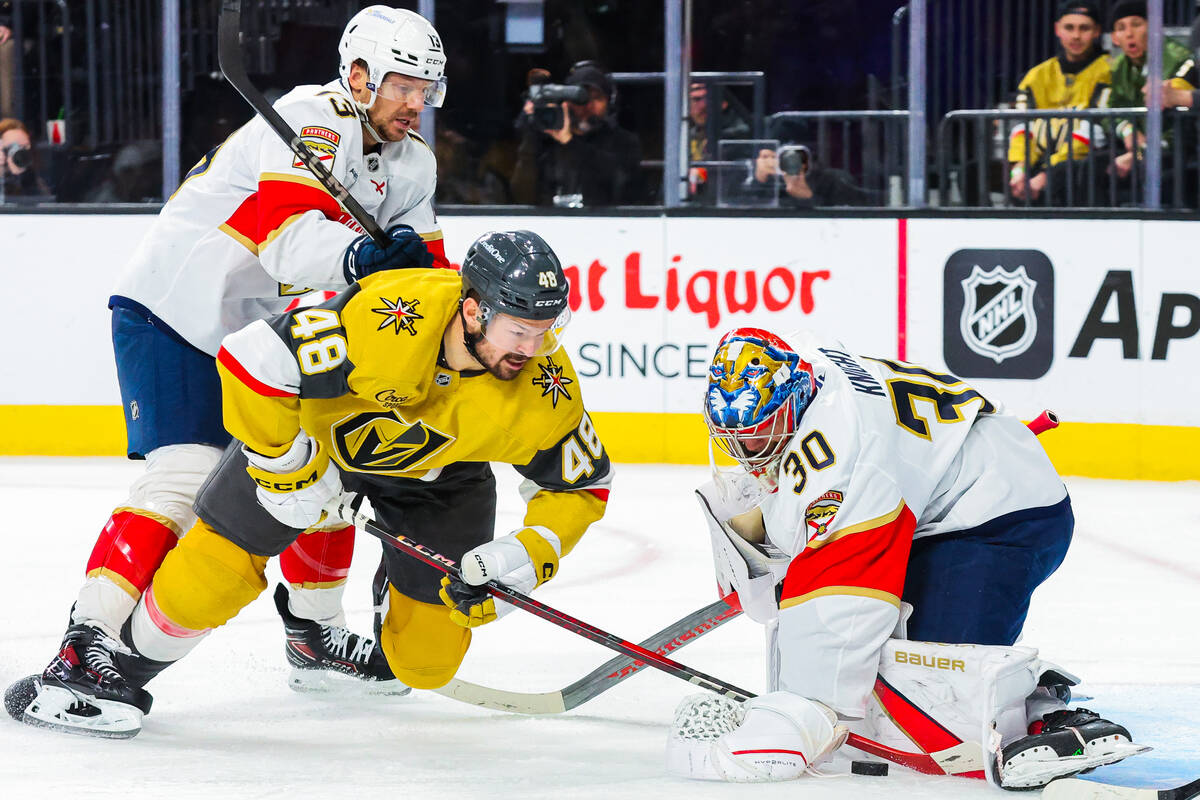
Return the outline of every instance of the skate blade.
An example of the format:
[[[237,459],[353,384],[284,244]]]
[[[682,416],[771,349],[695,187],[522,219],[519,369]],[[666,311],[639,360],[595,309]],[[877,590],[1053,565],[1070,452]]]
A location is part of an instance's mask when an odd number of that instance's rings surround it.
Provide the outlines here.
[[[293,668],[288,679],[288,686],[294,691],[307,694],[349,696],[405,696],[411,692],[411,688],[394,679],[389,681],[380,681],[366,680],[342,673],[326,670],[313,670]]]
[[[134,737],[141,731],[143,714],[139,709],[124,703],[97,698],[56,686],[42,685],[37,695],[23,713],[20,722],[33,726],[71,734],[114,739],[126,739]]]
[[[1067,777],[1117,762],[1129,757],[1151,751],[1152,747],[1124,741],[1103,743],[1106,751],[1099,753],[1086,753],[1077,756],[1055,757],[1046,760],[1028,761],[1006,768],[1002,773],[1001,784],[1002,788],[1017,789],[1037,788],[1045,785],[1055,778]]]

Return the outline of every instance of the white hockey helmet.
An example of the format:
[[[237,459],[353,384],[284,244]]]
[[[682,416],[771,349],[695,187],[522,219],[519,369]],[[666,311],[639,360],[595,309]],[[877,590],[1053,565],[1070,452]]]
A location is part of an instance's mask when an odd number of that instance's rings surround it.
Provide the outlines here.
[[[414,12],[382,5],[372,5],[355,14],[347,24],[339,44],[339,72],[343,82],[348,86],[351,66],[356,60],[362,59],[368,66],[368,89],[374,94],[388,73],[392,72],[431,81],[425,92],[425,105],[432,107],[441,107],[447,89],[444,74],[446,60],[440,37],[428,20]]]

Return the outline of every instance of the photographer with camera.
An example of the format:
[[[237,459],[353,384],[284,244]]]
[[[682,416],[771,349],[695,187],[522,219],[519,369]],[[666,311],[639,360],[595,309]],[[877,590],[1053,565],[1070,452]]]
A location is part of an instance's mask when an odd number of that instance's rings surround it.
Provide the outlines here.
[[[529,72],[527,100],[515,123],[521,138],[511,184],[514,198],[518,203],[576,208],[634,203],[642,199],[639,171],[640,144],[635,134],[618,126],[613,109],[615,90],[608,74],[592,62],[580,62],[571,69],[564,84],[551,84],[549,71],[535,68]]]
[[[8,202],[16,198],[31,197],[48,198],[51,194],[50,190],[37,173],[33,163],[32,140],[25,125],[16,118],[0,119],[0,202]]]
[[[777,150],[762,147],[753,163],[753,170],[735,196],[738,202],[748,205],[766,205],[773,201],[778,190],[779,206],[789,208],[809,208],[831,206],[864,206],[882,204],[882,198],[876,193],[857,186],[851,175],[843,170],[825,167],[816,163],[808,147],[801,145],[785,145]]]

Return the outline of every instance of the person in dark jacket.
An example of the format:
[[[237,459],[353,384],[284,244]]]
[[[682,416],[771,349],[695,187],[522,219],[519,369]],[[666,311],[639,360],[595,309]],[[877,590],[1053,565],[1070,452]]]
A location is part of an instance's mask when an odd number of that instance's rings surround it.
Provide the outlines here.
[[[565,102],[562,128],[540,130],[533,121],[533,103],[528,100],[516,123],[521,135],[517,161],[511,180],[512,193],[517,203],[568,207],[621,205],[635,203],[643,199],[639,172],[640,144],[635,134],[619,127],[612,109],[614,94],[610,76],[594,64],[584,62],[573,69],[566,78],[567,85],[584,87],[588,93],[587,103]]]

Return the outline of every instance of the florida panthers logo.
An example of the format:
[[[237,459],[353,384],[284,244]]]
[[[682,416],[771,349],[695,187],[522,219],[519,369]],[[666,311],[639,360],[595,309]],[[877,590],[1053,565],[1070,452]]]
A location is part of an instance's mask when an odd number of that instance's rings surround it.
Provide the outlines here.
[[[411,423],[394,413],[370,412],[351,416],[340,421],[332,427],[332,439],[336,459],[347,469],[360,472],[399,475],[416,469],[454,442],[454,438],[427,425],[421,419]]]
[[[566,387],[575,381],[563,374],[563,367],[555,364],[551,358],[547,357],[544,363],[538,364],[542,374],[532,379],[533,385],[543,388],[542,396],[551,395],[552,407],[556,408],[559,397],[563,396],[568,400],[572,399]]]
[[[828,535],[830,526],[841,506],[844,498],[841,492],[831,490],[824,493],[807,507],[805,513],[805,522],[808,529],[808,539],[809,543],[823,541]]]

